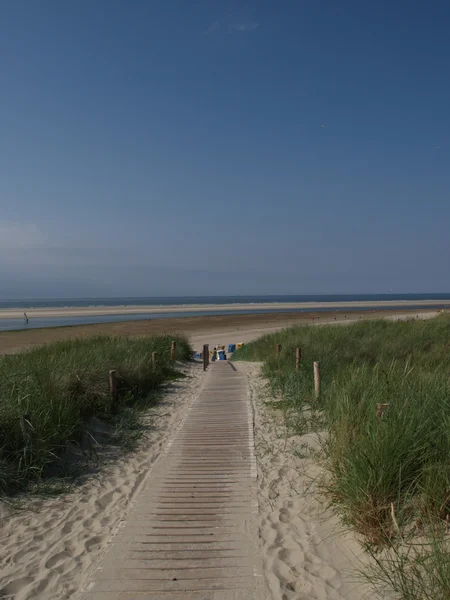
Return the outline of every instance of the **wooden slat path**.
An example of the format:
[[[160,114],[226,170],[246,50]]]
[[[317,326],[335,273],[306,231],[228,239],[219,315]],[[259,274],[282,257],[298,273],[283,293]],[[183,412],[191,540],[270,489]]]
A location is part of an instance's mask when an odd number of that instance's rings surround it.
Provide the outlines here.
[[[258,541],[256,477],[253,437],[253,419],[248,393],[246,377],[227,362],[216,362],[211,365],[201,392],[190,408],[186,420],[165,451],[119,528],[101,564],[88,582],[82,594],[83,600],[268,600],[270,596],[263,575]]]

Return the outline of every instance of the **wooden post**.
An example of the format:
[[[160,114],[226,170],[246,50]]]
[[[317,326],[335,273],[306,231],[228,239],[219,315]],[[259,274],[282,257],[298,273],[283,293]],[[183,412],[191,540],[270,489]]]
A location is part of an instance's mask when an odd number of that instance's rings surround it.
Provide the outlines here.
[[[320,396],[321,387],[320,374],[320,362],[316,361],[314,363],[314,380],[315,394],[316,398]]]
[[[301,357],[301,348],[296,348],[296,370],[298,371],[300,367]]]
[[[281,344],[277,344],[276,347],[277,354],[280,355],[281,353]]]
[[[117,398],[117,388],[116,375],[116,371],[112,369],[109,373],[110,392],[111,404],[111,410],[114,410],[114,406]]]
[[[171,344],[171,360],[172,362],[175,361],[175,356],[176,342],[174,339]]]
[[[390,407],[390,404],[379,403],[378,405],[377,403],[377,410],[376,412],[378,420],[381,421],[383,418],[384,411]]]
[[[203,364],[204,370],[205,372],[209,364],[209,346],[210,345],[206,344],[204,345],[203,346]]]
[[[156,371],[157,363],[157,354],[156,352],[152,352],[152,369],[154,373]]]

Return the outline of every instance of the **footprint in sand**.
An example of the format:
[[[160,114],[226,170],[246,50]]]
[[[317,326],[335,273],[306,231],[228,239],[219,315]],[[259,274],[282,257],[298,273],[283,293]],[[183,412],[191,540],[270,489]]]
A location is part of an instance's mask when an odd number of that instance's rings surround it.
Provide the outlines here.
[[[279,513],[279,521],[282,523],[288,523],[291,521],[291,517],[290,513],[287,509],[283,508],[282,508]]]
[[[51,557],[46,561],[45,566],[48,569],[52,569],[60,564],[60,563],[69,558],[70,560],[71,556],[68,551],[63,551],[58,553]]]
[[[85,548],[87,552],[91,552],[101,547],[103,544],[105,540],[105,536],[94,536],[86,541],[85,544]]]
[[[73,521],[70,521],[66,522],[62,529],[62,533],[65,535],[66,535],[72,532],[74,524],[74,522]]]
[[[99,533],[102,529],[101,523],[96,519],[94,518],[90,518],[83,521],[83,527],[88,530],[92,533]]]
[[[29,597],[33,597],[37,594],[40,594],[55,584],[59,577],[57,573],[53,571],[49,571],[47,576],[43,579],[37,582],[35,580],[35,585],[32,590],[32,596]]]
[[[303,566],[305,558],[305,554],[300,550],[292,550],[285,548],[279,549],[278,556],[279,560],[285,562],[292,570]]]
[[[68,554],[70,557],[74,558],[78,556],[81,552],[82,551],[80,546],[79,546],[77,542],[70,540],[68,540],[65,544],[65,550]]]
[[[287,597],[293,600],[296,597],[292,594],[295,594],[296,590],[296,585],[295,581],[288,581],[283,584],[281,590],[285,593]]]
[[[56,573],[60,576],[65,576],[76,571],[78,568],[79,570],[79,565],[77,561],[75,560],[71,560],[66,562],[62,562],[61,564],[54,568],[52,572]]]
[[[7,599],[10,595],[13,599],[16,594],[22,591],[25,587],[30,585],[34,581],[32,577],[23,577],[11,581],[7,585],[0,589],[0,598],[6,597]]]
[[[24,548],[15,553],[12,557],[12,561],[15,565],[16,564],[20,562],[27,562],[36,552],[39,548],[38,546],[32,546],[30,547]]]
[[[96,507],[102,510],[106,509],[111,503],[115,496],[119,495],[118,491],[116,490],[112,490],[102,495],[96,502]]]

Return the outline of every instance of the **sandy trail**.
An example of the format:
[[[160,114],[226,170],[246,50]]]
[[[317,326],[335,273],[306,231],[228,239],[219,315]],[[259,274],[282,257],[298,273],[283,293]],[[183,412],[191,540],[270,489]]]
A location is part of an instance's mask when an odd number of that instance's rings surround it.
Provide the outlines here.
[[[363,567],[365,558],[361,547],[354,536],[341,530],[337,517],[327,509],[320,497],[319,489],[323,474],[312,454],[318,447],[317,439],[312,433],[294,437],[287,431],[282,412],[266,407],[264,402],[270,399],[265,382],[259,375],[261,365],[257,363],[240,363],[236,365],[248,375],[255,418],[255,443],[258,471],[260,530],[265,573],[274,600],[370,600],[376,597],[367,585],[361,583],[357,570]],[[300,451],[302,458],[297,457],[293,451]]]
[[[151,428],[135,453],[118,459],[85,482],[71,494],[64,497],[30,501],[27,510],[15,512],[0,502],[0,598],[19,600],[51,600],[71,598],[79,589],[93,565],[97,563],[108,542],[132,499],[152,469],[153,465],[173,433],[183,420],[190,402],[197,394],[204,380],[203,370],[197,365],[180,367],[189,378],[167,385],[162,401],[148,412],[147,419]]]

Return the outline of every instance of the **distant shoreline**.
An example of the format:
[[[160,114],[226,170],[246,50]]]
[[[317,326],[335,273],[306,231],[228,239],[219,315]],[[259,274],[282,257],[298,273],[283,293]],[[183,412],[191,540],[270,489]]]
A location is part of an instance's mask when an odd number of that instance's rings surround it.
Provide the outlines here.
[[[19,330],[0,330],[0,355],[13,353],[51,342],[88,336],[105,335],[148,336],[176,332],[187,335],[195,349],[201,348],[202,344],[208,343],[212,345],[242,342],[248,342],[262,335],[295,325],[306,325],[315,326],[328,323],[341,324],[377,319],[422,319],[436,317],[439,311],[434,307],[419,309],[405,308],[401,309],[367,309],[346,311],[342,310],[291,312],[252,313],[238,314],[231,312],[206,316],[199,313],[189,317],[181,315],[173,317],[155,318],[132,320],[128,317],[114,322],[108,321],[67,326],[61,325],[31,328],[26,327]]]
[[[328,309],[334,310],[343,309],[355,310],[362,309],[401,309],[419,307],[450,307],[450,296],[448,299],[416,300],[385,300],[375,301],[371,300],[357,301],[307,302],[237,303],[233,304],[190,304],[158,305],[122,305],[118,306],[58,307],[40,307],[35,309],[31,308],[14,308],[0,309],[0,319],[22,319],[25,311],[29,318],[85,317],[94,316],[123,315],[174,313],[184,313],[188,311],[193,313],[214,312],[228,312],[248,310],[266,311],[289,310],[299,311],[303,310]]]

